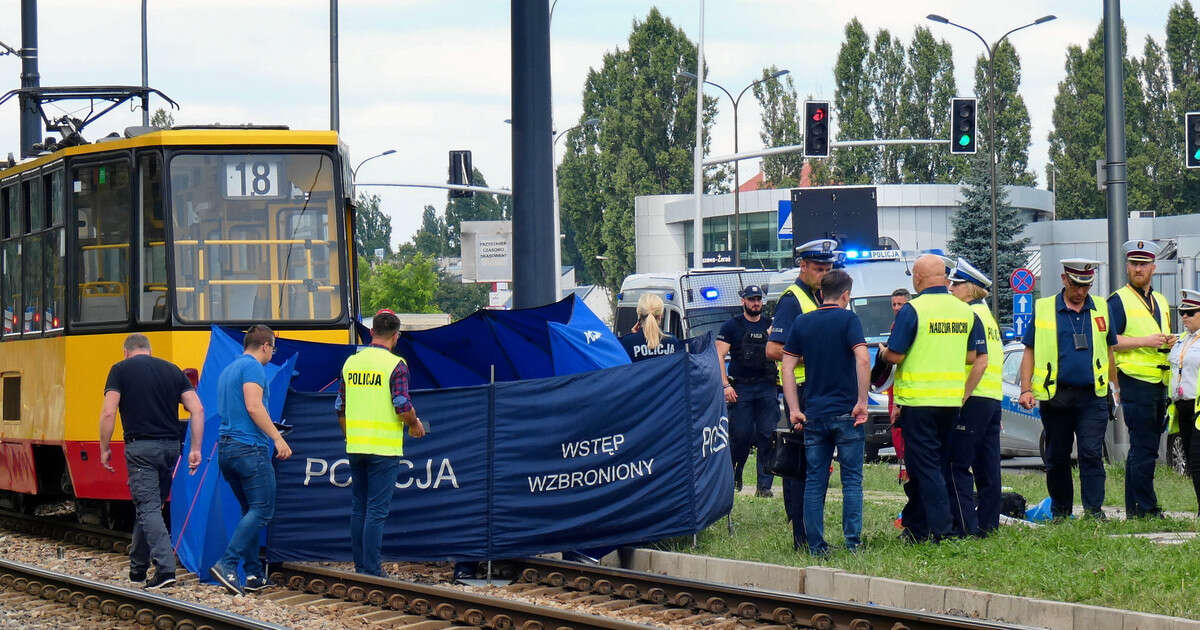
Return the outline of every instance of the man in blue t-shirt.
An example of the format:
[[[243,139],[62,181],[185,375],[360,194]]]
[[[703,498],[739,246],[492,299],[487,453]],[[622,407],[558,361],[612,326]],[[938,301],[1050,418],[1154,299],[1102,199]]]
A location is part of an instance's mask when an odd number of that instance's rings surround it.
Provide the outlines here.
[[[837,449],[843,488],[843,531],[847,548],[852,551],[860,545],[862,524],[862,475],[865,441],[863,425],[867,419],[869,359],[861,323],[857,315],[847,309],[853,280],[844,270],[832,270],[821,278],[820,290],[823,300],[818,310],[796,317],[784,347],[783,370],[786,375],[798,365],[802,356],[806,366],[806,411],[800,411],[797,388],[784,387],[792,425],[804,433],[807,464],[803,509],[809,552],[815,555],[827,555],[828,547],[823,535],[823,516],[833,450]]]
[[[221,558],[210,570],[211,575],[233,594],[243,594],[243,589],[238,583],[237,572],[238,562],[242,562],[246,577],[244,591],[259,591],[270,585],[259,557],[259,533],[273,517],[276,489],[274,469],[270,460],[270,448],[273,443],[276,458],[287,459],[293,453],[272,421],[267,410],[267,382],[264,367],[274,354],[275,335],[266,325],[254,325],[244,335],[244,353],[223,370],[218,381],[218,411],[221,416],[218,454],[220,471],[236,496],[243,514]]]

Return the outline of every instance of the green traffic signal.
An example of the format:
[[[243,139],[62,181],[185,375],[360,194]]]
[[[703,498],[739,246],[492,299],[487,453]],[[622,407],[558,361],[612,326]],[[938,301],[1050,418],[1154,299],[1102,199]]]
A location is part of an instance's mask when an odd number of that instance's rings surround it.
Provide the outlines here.
[[[960,137],[959,144],[960,146],[965,147],[969,146],[971,142],[970,135],[965,134]],[[1200,155],[1200,153],[1197,154]]]
[[[1197,160],[1200,160],[1200,148],[1199,150],[1198,148],[1193,157]]]

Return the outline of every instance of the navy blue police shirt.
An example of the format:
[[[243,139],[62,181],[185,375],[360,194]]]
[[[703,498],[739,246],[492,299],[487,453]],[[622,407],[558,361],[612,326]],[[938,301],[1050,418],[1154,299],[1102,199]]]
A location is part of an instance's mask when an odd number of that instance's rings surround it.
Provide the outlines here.
[[[1080,387],[1089,387],[1093,385],[1094,372],[1091,365],[1093,355],[1091,347],[1092,340],[1090,312],[1094,307],[1093,297],[1088,294],[1080,313],[1068,308],[1061,290],[1055,298],[1057,340],[1058,348],[1058,370],[1057,383],[1066,385]],[[1107,343],[1111,347],[1117,343],[1115,322],[1105,322]],[[1022,340],[1025,347],[1035,348],[1035,326],[1030,326],[1026,330]],[[1086,333],[1087,345],[1082,349],[1076,351],[1073,336],[1075,332]]]
[[[898,354],[906,354],[911,347],[917,332],[918,317],[915,309],[910,303],[905,304],[896,315],[891,333],[887,342],[887,348]],[[973,350],[980,355],[987,354],[987,343],[985,330],[978,316],[974,314],[973,323],[968,340],[968,352]],[[920,292],[916,297],[927,294],[950,293],[946,286],[935,286]]]
[[[796,317],[783,349],[786,354],[803,357],[806,366],[805,413],[808,418],[832,417],[850,414],[858,398],[858,385],[854,349],[866,344],[860,319],[854,312],[835,305],[822,305],[817,310]]]
[[[797,317],[802,314],[802,310],[796,297],[790,293],[785,293],[778,301],[774,313],[773,322],[768,339],[771,342],[786,343],[791,327]],[[814,291],[797,278],[795,284],[817,304],[822,303],[818,291]]]
[[[729,355],[728,374],[736,383],[767,382],[775,383],[776,371],[774,363],[766,359],[765,350],[772,318],[762,315],[757,322],[751,322],[744,315],[740,314],[724,323],[718,332],[717,340],[729,344]]]
[[[633,362],[670,355],[682,349],[683,345],[676,337],[668,334],[662,334],[659,344],[655,348],[650,348],[647,343],[643,332],[639,331],[624,336],[619,339],[627,354]]]

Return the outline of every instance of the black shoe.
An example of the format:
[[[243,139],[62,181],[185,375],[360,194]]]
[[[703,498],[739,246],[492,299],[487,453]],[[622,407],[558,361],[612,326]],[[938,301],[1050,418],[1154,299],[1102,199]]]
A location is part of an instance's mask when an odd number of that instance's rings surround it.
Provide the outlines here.
[[[130,569],[129,574],[129,578],[131,582],[145,582],[147,578],[147,572],[145,569],[139,570]]]
[[[761,488],[756,491],[756,497],[765,498],[773,498],[774,496],[773,492],[770,488],[764,489]]]
[[[1086,510],[1084,513],[1084,518],[1093,519],[1101,521],[1108,521],[1106,514],[1101,510]]]
[[[460,580],[475,579],[478,567],[477,563],[471,562],[460,562],[455,564],[453,572],[453,580],[457,581]]]
[[[743,483],[741,479],[736,479],[734,483],[734,487],[735,493],[740,493],[743,487]]]
[[[165,573],[157,572],[152,578],[147,581],[144,588],[149,589],[162,589],[176,584],[176,577],[174,573]]]
[[[247,576],[244,588],[245,591],[253,592],[257,592],[276,585],[275,583],[266,578],[255,576]]]
[[[244,595],[244,591],[238,586],[236,573],[223,571],[218,565],[214,565],[210,570],[210,575],[232,595]]]

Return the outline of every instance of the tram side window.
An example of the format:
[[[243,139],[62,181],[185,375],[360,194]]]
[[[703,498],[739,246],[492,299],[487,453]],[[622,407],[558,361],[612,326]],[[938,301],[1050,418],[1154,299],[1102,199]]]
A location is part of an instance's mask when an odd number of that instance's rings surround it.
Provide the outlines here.
[[[64,217],[64,172],[60,170],[43,176],[45,198],[48,202],[47,220],[50,228],[44,233],[42,247],[44,259],[44,310],[43,319],[46,332],[61,330],[63,325],[63,316],[65,312],[65,259],[66,255]]]
[[[5,337],[21,334],[20,316],[23,311],[21,303],[21,284],[22,280],[20,251],[22,234],[21,219],[22,212],[19,203],[19,187],[14,183],[0,191],[0,205],[3,211],[2,224],[3,242],[0,246],[0,265],[3,269],[3,287],[1,292],[3,300],[3,333]]]
[[[130,165],[124,160],[113,161],[76,167],[72,171],[72,204],[79,244],[73,262],[76,286],[71,296],[73,321],[84,323],[121,322],[129,319],[129,255],[133,214]]]
[[[39,178],[32,178],[22,183],[26,235],[23,239],[22,252],[22,261],[24,280],[23,331],[26,335],[42,333],[43,325],[43,306],[42,302],[43,278],[43,259],[42,250],[44,239],[45,220],[44,191]]]
[[[140,189],[140,231],[139,235],[140,263],[138,284],[141,288],[139,307],[139,322],[165,322],[168,313],[167,300],[167,279],[165,218],[162,182],[162,158],[157,154],[147,154],[139,157]]]

